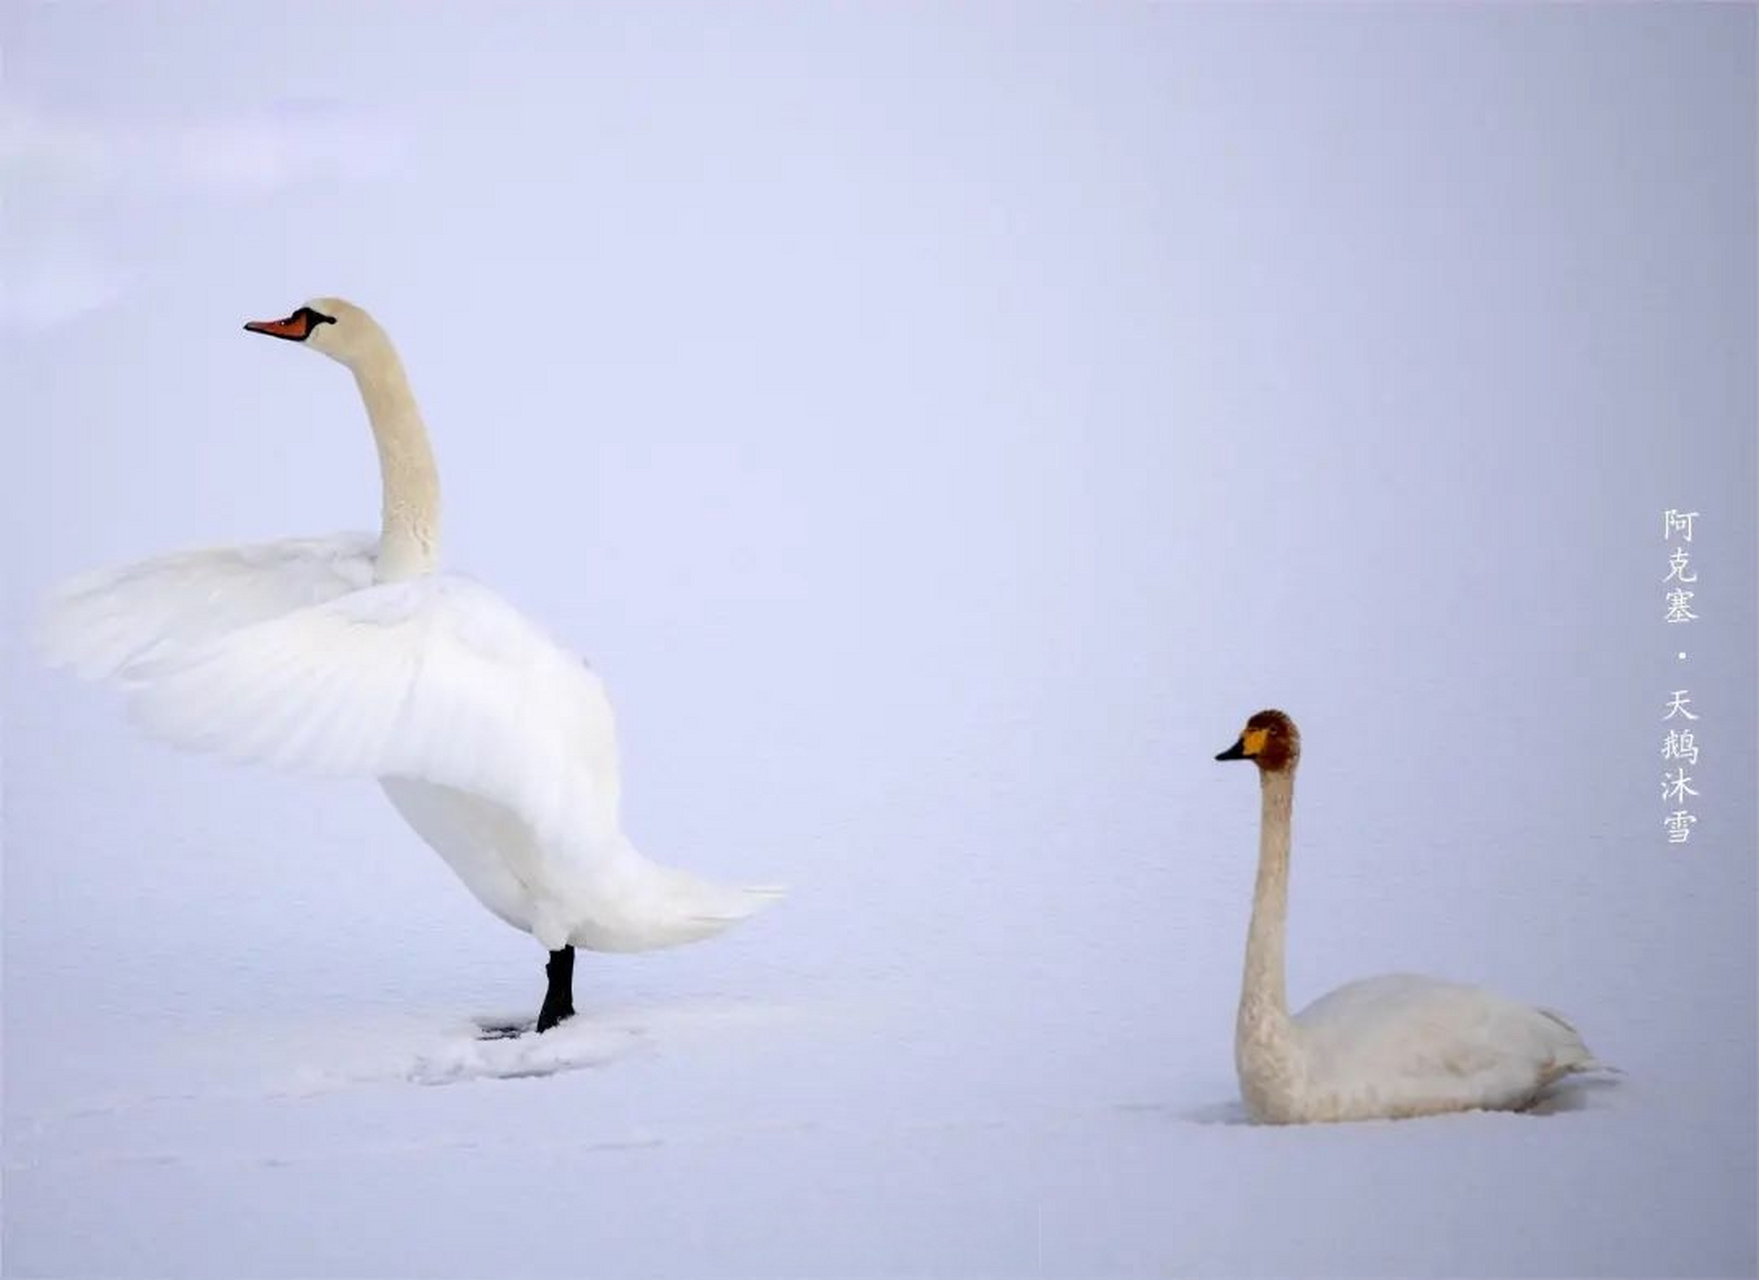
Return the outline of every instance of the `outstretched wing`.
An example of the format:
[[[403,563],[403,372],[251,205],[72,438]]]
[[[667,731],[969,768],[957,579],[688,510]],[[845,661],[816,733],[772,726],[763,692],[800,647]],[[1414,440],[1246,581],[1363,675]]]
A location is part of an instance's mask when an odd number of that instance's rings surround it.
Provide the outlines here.
[[[148,657],[124,668],[132,714],[145,731],[183,747],[313,773],[418,779],[470,792],[506,807],[545,841],[609,846],[617,842],[618,771],[613,714],[597,676],[488,588],[456,575],[434,575],[410,581],[378,584],[228,632],[205,644]]]
[[[139,659],[206,644],[236,629],[332,599],[372,584],[378,539],[375,534],[351,533],[322,538],[285,540],[262,544],[182,551],[122,567],[95,571],[69,581],[51,595],[37,625],[36,642],[51,664],[70,667],[87,679],[110,679]]]

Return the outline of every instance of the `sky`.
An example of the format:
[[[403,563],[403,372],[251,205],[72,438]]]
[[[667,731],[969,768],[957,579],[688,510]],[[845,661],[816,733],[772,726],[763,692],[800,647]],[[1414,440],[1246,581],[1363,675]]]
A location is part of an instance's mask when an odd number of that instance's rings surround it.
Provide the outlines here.
[[[1002,6],[125,4],[7,5],[0,98],[0,310],[9,405],[0,513],[4,567],[5,1257],[18,1274],[478,1274],[501,1267],[485,1222],[524,1228],[526,1272],[567,1275],[582,1256],[550,1226],[556,1186],[607,1270],[636,1274],[1250,1274],[1739,1274],[1755,1267],[1756,311],[1756,17],[1753,6]],[[489,583],[593,661],[620,717],[628,832],[648,854],[722,880],[789,883],[790,900],[724,938],[655,956],[582,958],[574,1068],[530,1080],[481,1079],[453,1024],[540,996],[538,949],[480,909],[367,786],[289,778],[176,754],[132,735],[114,698],[45,670],[23,639],[36,602],[66,575],[176,549],[372,526],[379,484],[353,384],[332,364],[238,330],[325,294],[367,306],[397,341],[433,434],[446,493],[445,562]],[[1289,940],[1293,1000],[1387,969],[1450,975],[1565,1010],[1624,1079],[1565,1115],[1272,1136],[1233,1125],[1232,1026],[1256,842],[1257,788],[1213,757],[1264,706],[1287,709],[1304,731]],[[1662,716],[1677,689],[1698,715],[1691,840],[1667,843]],[[1669,551],[1689,550],[1696,620],[1665,623]],[[1697,511],[1692,542],[1666,535],[1665,511]]]

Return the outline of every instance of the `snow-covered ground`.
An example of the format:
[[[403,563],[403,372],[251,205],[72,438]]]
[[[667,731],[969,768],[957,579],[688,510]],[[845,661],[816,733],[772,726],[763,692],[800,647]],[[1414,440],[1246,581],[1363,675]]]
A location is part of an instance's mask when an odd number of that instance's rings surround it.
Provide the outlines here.
[[[1023,938],[1024,963],[917,954],[888,973],[792,978],[761,961],[762,951],[810,952],[828,971],[845,956],[778,918],[769,935],[685,960],[608,965],[581,1018],[537,1042],[477,1042],[467,1015],[523,1010],[532,987],[532,958],[472,925],[466,908],[454,922],[461,945],[410,942],[407,956],[332,926],[285,924],[272,950],[223,926],[160,947],[65,947],[52,974],[61,993],[95,1002],[87,1010],[17,1001],[11,1011],[7,1207],[12,1275],[469,1275],[1738,1274],[1751,1267],[1751,1115],[1739,1027],[1717,1037],[1688,1017],[1670,1045],[1653,986],[1596,984],[1556,970],[1542,992],[1567,994],[1630,1077],[1572,1091],[1558,1113],[1282,1130],[1242,1124],[1227,1063],[1227,1011],[1217,987],[1232,958],[1195,954],[1187,928],[1157,941],[1139,917],[1111,935],[1062,936],[1060,964]],[[306,890],[305,914],[327,923],[330,903]]]
[[[349,5],[15,6],[5,13],[7,463],[4,475],[4,1274],[26,1276],[1752,1275],[1755,1269],[1755,12],[1751,7],[830,9]],[[650,853],[720,879],[789,882],[789,899],[721,939],[658,955],[580,958],[577,1020],[540,1039],[481,1041],[478,1024],[536,1011],[542,953],[480,909],[370,787],[231,769],[136,739],[112,697],[42,670],[21,640],[32,602],[65,574],[170,548],[370,525],[378,488],[352,387],[335,366],[236,330],[330,291],[369,305],[400,343],[435,436],[448,499],[446,552],[592,657],[622,717],[629,830]],[[1566,1011],[1623,1077],[1571,1087],[1547,1113],[1283,1130],[1241,1123],[1230,1046],[1258,818],[1251,771],[1211,761],[1260,706],[1284,705],[1303,726],[1290,939],[1292,997],[1393,968],[1471,979]],[[1662,838],[1660,715],[1680,687],[1701,715],[1693,842]],[[1667,507],[1697,509],[1698,622],[1661,623]]]

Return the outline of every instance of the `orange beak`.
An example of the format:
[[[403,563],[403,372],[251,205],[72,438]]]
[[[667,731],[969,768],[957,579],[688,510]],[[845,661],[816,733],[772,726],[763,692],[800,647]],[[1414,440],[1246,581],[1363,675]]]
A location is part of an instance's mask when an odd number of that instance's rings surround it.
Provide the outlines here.
[[[313,321],[310,313],[303,309],[286,318],[269,321],[249,321],[243,326],[246,330],[289,340],[302,341],[309,336]]]

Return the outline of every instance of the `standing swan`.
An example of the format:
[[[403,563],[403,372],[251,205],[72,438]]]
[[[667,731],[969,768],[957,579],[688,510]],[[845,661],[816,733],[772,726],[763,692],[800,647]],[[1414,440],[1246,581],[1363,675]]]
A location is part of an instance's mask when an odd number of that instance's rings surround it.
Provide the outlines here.
[[[493,914],[532,935],[549,951],[546,994],[535,1026],[541,1033],[572,1015],[573,950],[642,951],[714,936],[780,895],[778,890],[722,887],[646,860],[621,833],[619,764],[613,715],[598,677],[488,588],[438,569],[439,486],[428,437],[399,358],[385,333],[365,311],[343,300],[314,299],[282,320],[247,323],[245,329],[314,348],[353,371],[377,446],[384,487],[380,536],[356,534],[184,552],[78,578],[55,593],[39,636],[51,661],[123,686],[138,725],[177,746],[321,774],[376,777],[395,808]]]
[[[1291,1019],[1286,1002],[1284,953],[1293,781],[1300,754],[1300,735],[1290,717],[1269,709],[1252,715],[1239,740],[1216,760],[1250,759],[1259,767],[1262,802],[1260,853],[1236,1031],[1236,1064],[1242,1095],[1252,1119],[1271,1124],[1409,1117],[1474,1109],[1522,1110],[1533,1103],[1542,1090],[1565,1075],[1600,1068],[1575,1030],[1556,1013],[1516,1003],[1481,988],[1412,975],[1388,975],[1351,983],[1323,997]]]

